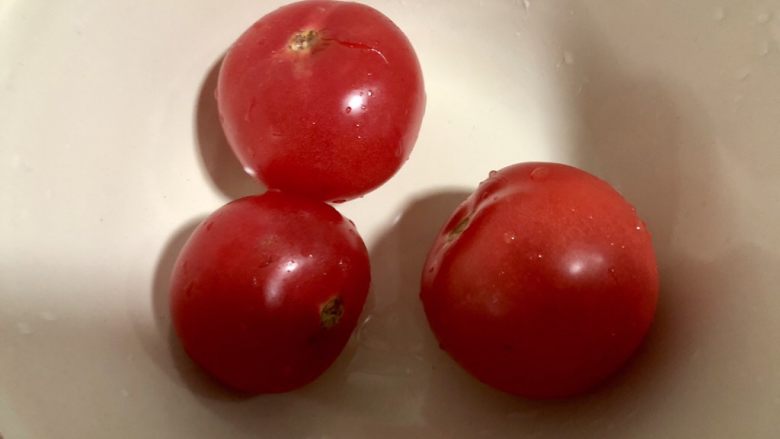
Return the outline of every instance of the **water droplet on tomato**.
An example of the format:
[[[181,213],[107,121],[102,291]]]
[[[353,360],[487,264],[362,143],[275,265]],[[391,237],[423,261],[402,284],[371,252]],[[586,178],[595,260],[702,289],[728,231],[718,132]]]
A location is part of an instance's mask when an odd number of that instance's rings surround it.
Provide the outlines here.
[[[547,177],[549,173],[549,169],[545,167],[537,167],[532,170],[530,174],[530,178],[535,181],[539,181],[543,180]]]
[[[373,96],[373,91],[371,90],[370,89],[367,93],[369,97]]]
[[[616,280],[617,280],[616,273],[616,271],[615,267],[610,267],[608,270],[610,277],[611,277]]]
[[[348,114],[351,113],[352,109],[350,106],[348,106],[345,108],[345,112]]]
[[[211,230],[213,226],[213,222],[207,222],[206,225],[205,229],[207,232]]]
[[[537,253],[537,258],[540,259],[544,258],[543,257],[543,256],[540,252],[538,255]]]
[[[365,105],[361,105],[361,109],[364,110],[368,109],[367,108],[367,106]]]
[[[491,170],[488,175],[489,178],[494,177],[497,173],[497,171],[493,170]]]
[[[504,240],[504,242],[508,244],[511,243],[516,240],[516,236],[514,233],[510,232],[505,232],[503,236]]]

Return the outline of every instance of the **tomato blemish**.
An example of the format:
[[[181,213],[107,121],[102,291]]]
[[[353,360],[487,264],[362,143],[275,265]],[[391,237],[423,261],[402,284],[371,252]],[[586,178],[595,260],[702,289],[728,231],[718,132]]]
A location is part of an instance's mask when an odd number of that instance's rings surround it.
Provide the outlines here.
[[[320,40],[319,34],[314,30],[306,30],[295,34],[290,40],[288,47],[291,50],[297,52],[311,51],[317,44]]]
[[[343,302],[339,296],[334,296],[320,306],[320,317],[321,325],[326,329],[330,329],[339,323],[344,313],[344,307]]]
[[[459,222],[457,224],[447,236],[447,242],[453,241],[459,237],[468,227],[471,219],[471,215],[468,215]]]
[[[366,50],[370,52],[374,53],[381,57],[385,64],[389,64],[389,62],[383,53],[379,50],[369,45],[361,43],[337,40],[333,40],[337,43],[348,48]]]

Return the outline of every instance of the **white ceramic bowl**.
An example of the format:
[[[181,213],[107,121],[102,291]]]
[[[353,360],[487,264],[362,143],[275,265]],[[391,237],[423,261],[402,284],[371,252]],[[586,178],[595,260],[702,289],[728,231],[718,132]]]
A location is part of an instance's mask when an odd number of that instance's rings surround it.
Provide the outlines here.
[[[4,439],[73,438],[460,438],[484,437],[589,438],[780,438],[780,191],[780,1],[612,1],[544,0],[369,1],[406,31],[422,63],[429,97],[422,132],[411,159],[394,179],[364,198],[338,207],[363,233],[372,256],[374,285],[361,327],[336,364],[314,384],[288,394],[239,399],[212,383],[187,359],[171,335],[166,296],[171,264],[189,232],[203,216],[229,200],[257,191],[225,146],[212,97],[218,59],[234,39],[256,19],[280,5],[279,1],[0,0],[0,434]],[[614,183],[637,207],[654,234],[662,275],[661,297],[655,327],[635,360],[617,377],[589,396],[554,403],[528,402],[499,393],[476,382],[436,347],[417,298],[418,271],[433,234],[457,202],[492,169],[526,160],[552,160],[577,165]]]

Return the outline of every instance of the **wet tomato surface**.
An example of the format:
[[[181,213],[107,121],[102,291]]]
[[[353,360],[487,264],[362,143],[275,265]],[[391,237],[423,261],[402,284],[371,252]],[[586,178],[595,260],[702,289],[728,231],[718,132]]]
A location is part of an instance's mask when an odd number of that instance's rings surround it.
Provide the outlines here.
[[[390,19],[371,7],[357,3],[330,1],[309,1],[290,4],[268,14],[255,23],[233,44],[222,63],[217,88],[218,105],[224,130],[231,146],[246,170],[271,187],[326,201],[341,201],[360,196],[379,186],[395,174],[411,153],[419,132],[425,105],[425,95],[420,64],[408,39]]]
[[[492,174],[453,214],[430,251],[422,277],[421,298],[429,323],[444,350],[476,378],[500,390],[530,398],[561,398],[589,390],[619,369],[639,346],[653,320],[659,286],[657,266],[650,234],[632,206],[609,184],[581,170],[565,165],[549,163],[527,163],[510,166]]]
[[[369,263],[366,247],[351,222],[326,203],[272,191],[265,194],[239,199],[220,208],[199,225],[183,248],[174,267],[170,305],[175,330],[189,356],[217,380],[232,388],[248,394],[289,391],[312,381],[325,371],[341,352],[354,329],[366,299],[370,281]]]

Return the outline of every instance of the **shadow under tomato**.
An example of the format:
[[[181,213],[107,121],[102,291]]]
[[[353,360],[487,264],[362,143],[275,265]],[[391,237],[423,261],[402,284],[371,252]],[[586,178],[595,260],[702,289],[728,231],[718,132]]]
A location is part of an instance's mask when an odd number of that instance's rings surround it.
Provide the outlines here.
[[[201,86],[195,112],[195,131],[198,150],[202,159],[202,163],[213,185],[230,200],[264,192],[265,188],[263,184],[246,173],[231,149],[221,125],[215,95],[222,58],[221,56],[210,68]]]
[[[756,289],[747,294],[739,284],[760,285],[777,276],[761,268],[778,260],[777,254],[750,243],[729,238],[740,225],[734,207],[740,205],[733,173],[728,172],[726,154],[711,135],[713,128],[708,113],[695,94],[692,84],[679,83],[658,73],[652,76],[641,70],[621,69],[617,54],[608,48],[595,29],[581,27],[579,34],[567,35],[566,46],[583,53],[583,74],[591,80],[574,101],[580,131],[574,154],[576,163],[612,183],[634,205],[652,233],[660,272],[661,286],[655,322],[646,342],[626,369],[598,393],[583,399],[583,406],[567,405],[567,416],[580,434],[589,433],[584,437],[628,437],[638,428],[662,422],[669,435],[712,437],[723,434],[724,428],[756,408],[748,402],[762,393],[759,384],[743,375],[743,361],[754,356],[746,342],[767,317],[755,309],[755,303],[768,302],[769,293]],[[593,419],[602,419],[594,426]]]
[[[175,381],[180,381],[196,394],[204,398],[225,400],[229,401],[242,399],[242,396],[225,389],[199,369],[189,358],[178,341],[171,324],[169,306],[170,276],[179,253],[189,237],[198,225],[205,217],[198,217],[187,222],[174,232],[161,250],[158,260],[151,290],[156,332],[153,341],[146,341],[145,345],[151,356],[166,373]],[[201,87],[195,113],[195,131],[198,151],[211,182],[225,196],[232,199],[263,192],[264,187],[245,173],[231,150],[220,125],[214,92],[221,63],[221,58],[210,67]]]
[[[240,399],[231,395],[202,374],[182,351],[175,337],[170,338],[177,371],[202,404],[243,431],[297,437],[328,435],[336,437],[365,437],[369,435],[392,437],[432,437],[416,426],[406,425],[409,418],[419,412],[419,402],[429,379],[431,356],[439,355],[439,349],[427,326],[418,297],[420,275],[426,254],[439,229],[455,208],[468,194],[464,191],[451,191],[432,194],[413,201],[369,249],[372,271],[372,289],[362,319],[344,350],[332,366],[314,382],[292,392]]]
[[[367,305],[362,322],[357,329],[355,336],[357,351],[348,366],[346,385],[339,389],[330,388],[338,398],[340,409],[361,420],[366,433],[410,436],[415,437],[428,437],[426,427],[408,424],[409,420],[419,417],[420,402],[430,379],[432,358],[440,355],[436,341],[428,328],[419,298],[420,277],[424,261],[437,233],[459,203],[467,197],[467,191],[452,190],[433,193],[418,198],[409,203],[390,226],[378,236],[369,249],[372,270],[373,302]]]
[[[594,438],[631,437],[636,430],[649,431],[656,423],[679,433],[693,423],[724,426],[707,419],[707,412],[714,416],[730,403],[720,386],[729,386],[745,398],[757,385],[738,374],[740,358],[750,354],[740,338],[748,336],[753,320],[762,317],[747,304],[741,302],[738,281],[732,276],[735,270],[741,270],[740,278],[773,279],[779,277],[761,269],[778,257],[749,243],[724,244],[728,231],[737,223],[730,208],[734,203],[734,190],[723,177],[725,165],[708,135],[710,123],[696,98],[685,85],[640,71],[621,70],[623,64],[584,11],[577,9],[577,25],[558,37],[562,46],[578,54],[576,67],[589,82],[568,103],[575,109],[570,124],[578,128],[570,162],[607,180],[634,204],[652,232],[660,269],[661,289],[655,322],[644,344],[620,372],[588,394],[562,401],[530,401],[503,394],[477,382],[446,356],[434,365],[423,409],[426,422],[445,437],[528,435],[543,438],[577,437]],[[695,436],[718,435],[717,427],[710,427]],[[710,408],[694,407],[695,401],[711,400]],[[575,95],[576,86],[560,84]],[[765,292],[759,301],[768,302]],[[673,430],[668,422],[678,423]]]

